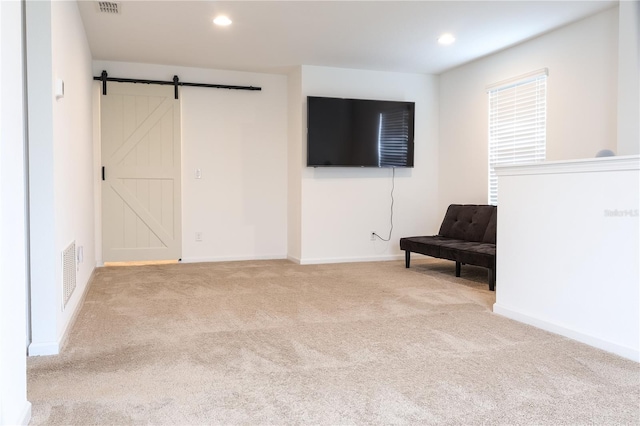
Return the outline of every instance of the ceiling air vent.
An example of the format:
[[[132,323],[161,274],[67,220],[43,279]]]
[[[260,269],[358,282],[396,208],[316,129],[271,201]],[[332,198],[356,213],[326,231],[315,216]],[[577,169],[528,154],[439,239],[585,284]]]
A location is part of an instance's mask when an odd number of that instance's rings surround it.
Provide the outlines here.
[[[115,2],[103,1],[99,1],[98,3],[100,12],[104,13],[115,14],[119,14],[120,12],[120,7],[119,3]]]

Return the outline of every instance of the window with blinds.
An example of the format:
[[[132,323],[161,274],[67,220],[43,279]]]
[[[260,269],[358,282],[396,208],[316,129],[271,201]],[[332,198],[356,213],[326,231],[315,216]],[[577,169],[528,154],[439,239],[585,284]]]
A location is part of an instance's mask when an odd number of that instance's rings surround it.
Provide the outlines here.
[[[487,88],[489,105],[489,192],[489,204],[497,205],[498,199],[498,184],[494,166],[507,164],[530,163],[544,161],[546,156],[546,86],[548,70],[544,69],[492,85]]]
[[[379,122],[378,143],[378,150],[379,166],[383,167],[396,166],[402,167],[407,165],[407,155],[409,139],[409,111],[403,110],[384,112],[380,114]]]

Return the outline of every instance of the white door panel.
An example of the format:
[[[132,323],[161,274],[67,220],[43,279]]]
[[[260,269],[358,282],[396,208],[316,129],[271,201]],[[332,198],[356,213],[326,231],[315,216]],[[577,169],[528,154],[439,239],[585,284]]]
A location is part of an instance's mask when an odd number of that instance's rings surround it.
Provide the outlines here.
[[[179,259],[181,254],[180,147],[180,102],[174,99],[173,87],[109,82],[106,94],[101,97],[102,162],[104,169],[104,178],[102,191],[103,225],[103,261],[123,261]]]

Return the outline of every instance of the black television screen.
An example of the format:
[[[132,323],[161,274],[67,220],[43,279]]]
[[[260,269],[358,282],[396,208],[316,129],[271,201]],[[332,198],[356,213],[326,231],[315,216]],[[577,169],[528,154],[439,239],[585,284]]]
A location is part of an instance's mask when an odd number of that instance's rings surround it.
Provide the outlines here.
[[[415,102],[349,99],[308,96],[307,101],[307,167],[414,167],[414,122]]]

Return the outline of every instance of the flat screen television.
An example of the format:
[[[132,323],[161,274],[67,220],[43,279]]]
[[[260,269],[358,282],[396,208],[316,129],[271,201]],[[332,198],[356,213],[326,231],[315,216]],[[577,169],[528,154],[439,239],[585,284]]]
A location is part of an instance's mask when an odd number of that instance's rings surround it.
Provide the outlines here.
[[[310,96],[307,99],[307,166],[312,167],[414,167],[414,124],[415,102],[376,100],[348,99]]]

